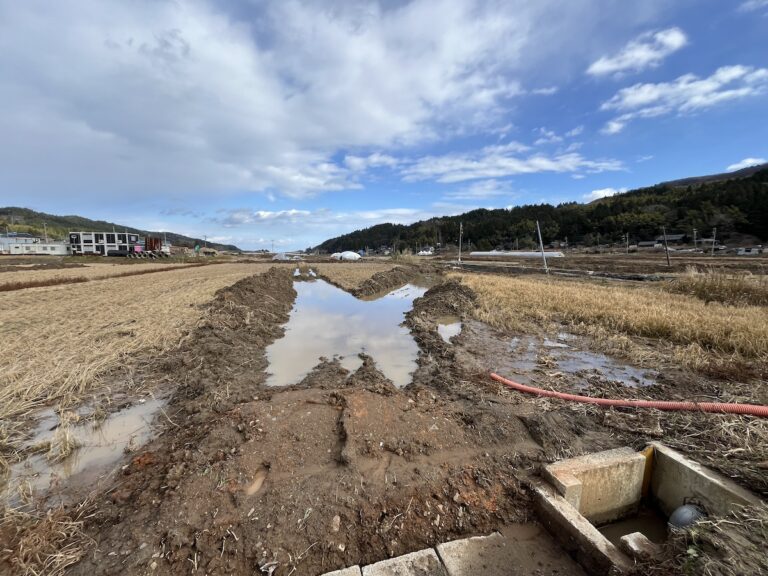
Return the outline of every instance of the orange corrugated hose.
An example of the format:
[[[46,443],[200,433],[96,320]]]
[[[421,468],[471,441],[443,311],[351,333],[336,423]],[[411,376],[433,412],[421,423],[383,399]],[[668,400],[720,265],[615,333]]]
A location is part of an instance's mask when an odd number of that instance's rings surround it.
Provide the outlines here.
[[[607,406],[653,408],[672,411],[689,411],[751,415],[761,417],[768,417],[768,406],[729,403],[659,401],[633,400],[595,398],[547,390],[524,385],[507,379],[495,373],[491,373],[491,378],[513,389],[523,392],[566,400]]]

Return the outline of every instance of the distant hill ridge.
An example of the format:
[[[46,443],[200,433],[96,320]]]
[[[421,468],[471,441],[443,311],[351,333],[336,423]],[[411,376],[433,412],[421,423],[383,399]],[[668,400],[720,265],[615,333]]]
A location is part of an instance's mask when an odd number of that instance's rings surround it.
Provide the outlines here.
[[[696,228],[699,238],[711,236],[715,227],[720,240],[734,239],[759,242],[768,240],[768,163],[729,173],[676,180],[607,197],[586,204],[573,202],[553,206],[549,204],[519,206],[509,209],[478,209],[456,216],[439,217],[406,225],[386,223],[377,225],[324,241],[317,249],[331,252],[388,246],[417,250],[424,246],[459,242],[459,223],[464,227],[463,244],[479,250],[523,248],[536,247],[535,221],[539,221],[544,242],[567,241],[571,244],[593,245],[600,243],[622,242],[626,233],[632,241],[652,240],[660,236],[664,227],[669,235],[676,232],[690,235]]]
[[[49,237],[59,240],[65,240],[69,231],[82,230],[105,232],[115,231],[162,237],[165,236],[172,245],[193,247],[197,244],[204,245],[204,239],[194,238],[171,232],[158,232],[139,229],[110,222],[90,219],[76,215],[58,216],[19,207],[5,207],[0,209],[0,232],[4,233],[7,226],[11,231],[28,232],[42,236],[44,232],[44,223]],[[240,251],[237,246],[216,243],[208,241],[207,245],[217,250]]]

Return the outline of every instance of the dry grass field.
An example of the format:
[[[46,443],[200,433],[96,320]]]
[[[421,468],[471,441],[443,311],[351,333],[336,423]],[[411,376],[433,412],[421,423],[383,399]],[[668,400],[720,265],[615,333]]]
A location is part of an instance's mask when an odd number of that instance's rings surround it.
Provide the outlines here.
[[[358,262],[354,263],[314,263],[309,266],[319,274],[323,276],[335,284],[347,290],[351,290],[358,287],[376,273],[383,272],[391,269],[396,266],[396,262]]]
[[[141,271],[160,270],[171,267],[184,267],[190,264],[159,262],[142,262],[130,265],[111,263],[90,263],[83,266],[45,270],[28,270],[20,266],[18,271],[0,273],[0,292],[3,285],[8,284],[35,282],[43,282],[62,279],[83,278],[87,280],[95,280],[128,273]]]
[[[562,324],[568,324],[567,329],[593,335],[612,348],[624,349],[627,353],[640,352],[631,339],[639,337],[658,340],[659,347],[668,347],[667,354],[692,368],[701,368],[703,364],[727,358],[733,366],[758,363],[764,366],[768,363],[768,308],[757,306],[736,306],[703,300],[693,295],[670,293],[659,288],[622,284],[606,284],[533,276],[519,277],[463,274],[458,277],[478,294],[477,318],[495,327],[521,333],[542,328],[555,330]]]
[[[134,276],[0,293],[0,336],[4,342],[0,365],[0,417],[7,438],[15,421],[39,405],[54,402],[74,401],[88,394],[99,381],[100,376],[127,362],[137,355],[156,352],[177,344],[182,336],[201,319],[202,311],[199,306],[210,300],[216,291],[247,276],[265,271],[272,264],[221,264]],[[0,444],[4,432],[0,428]],[[151,268],[157,264],[142,264]]]

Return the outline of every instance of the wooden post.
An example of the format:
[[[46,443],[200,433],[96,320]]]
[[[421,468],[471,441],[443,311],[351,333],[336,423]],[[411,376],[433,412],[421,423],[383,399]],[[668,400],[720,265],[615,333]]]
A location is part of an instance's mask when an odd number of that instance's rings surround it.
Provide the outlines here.
[[[463,229],[463,224],[464,223],[460,222],[460,231],[459,244],[458,263],[461,264],[462,241]]]

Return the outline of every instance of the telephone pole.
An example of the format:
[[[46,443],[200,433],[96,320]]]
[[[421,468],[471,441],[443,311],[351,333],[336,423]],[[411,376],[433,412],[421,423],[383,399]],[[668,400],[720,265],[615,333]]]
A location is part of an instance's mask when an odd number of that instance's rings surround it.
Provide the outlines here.
[[[541,253],[543,261],[545,272],[547,275],[549,273],[543,244],[540,228],[539,222],[537,219],[536,224],[537,231],[540,247]]]
[[[664,246],[665,250],[667,265],[668,267],[671,266],[669,252],[665,227],[662,228],[663,232]]]
[[[459,244],[458,263],[461,264],[462,241],[463,229],[463,224],[464,223],[460,222],[460,227]]]
[[[714,255],[716,240],[717,236],[717,227],[713,228],[713,235],[711,253],[712,258]]]

